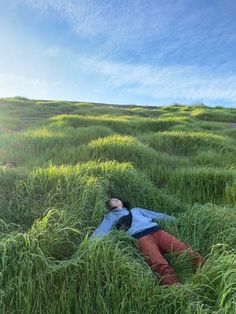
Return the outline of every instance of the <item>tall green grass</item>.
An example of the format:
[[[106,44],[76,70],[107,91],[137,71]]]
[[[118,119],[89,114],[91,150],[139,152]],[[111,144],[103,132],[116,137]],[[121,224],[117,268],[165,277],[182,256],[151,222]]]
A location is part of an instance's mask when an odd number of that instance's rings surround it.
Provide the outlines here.
[[[232,169],[236,167],[236,156],[235,152],[230,152],[224,153],[223,151],[219,151],[206,148],[201,150],[197,151],[192,159],[194,164],[198,166],[210,166],[222,168]]]
[[[184,202],[189,203],[200,202],[198,203],[212,202],[218,204],[223,203],[223,204],[230,200],[229,193],[228,191],[230,191],[235,195],[232,191],[232,187],[235,186],[234,182],[236,178],[236,173],[234,170],[226,169],[221,169],[209,167],[196,167],[192,168],[188,168],[177,170],[175,172],[172,176],[169,187],[171,192],[174,193],[184,201]],[[231,195],[232,199],[232,203],[234,203],[234,196]]]
[[[190,119],[183,117],[151,118],[141,118],[137,119],[133,116],[105,116],[107,115],[97,117],[97,116],[68,115],[67,115],[61,115],[50,118],[50,121],[55,122],[59,122],[63,125],[75,127],[87,126],[94,125],[99,125],[108,126],[116,132],[123,134],[134,134],[147,131],[156,131],[165,130],[172,126],[176,124],[190,121]]]
[[[56,164],[75,164],[78,160],[77,155],[80,149],[80,145],[90,142],[92,139],[101,138],[113,134],[113,131],[107,127],[99,126],[95,126],[94,128],[82,127],[75,129],[71,127],[62,127],[53,125],[51,126],[43,127],[32,130],[27,130],[15,135],[14,140],[11,141],[11,145],[5,148],[0,158],[1,163],[9,163],[17,166],[24,165],[29,168],[34,166],[47,165],[50,160]]]
[[[189,106],[177,105],[156,107],[122,106],[90,103],[36,100],[16,97],[0,100],[0,302],[0,314],[62,313],[71,314],[123,313],[202,314],[231,314],[236,312],[236,209],[235,134],[234,129],[235,109],[211,108],[200,104]],[[109,197],[119,197],[130,202],[132,207],[142,207],[176,216],[176,221],[158,221],[163,228],[183,241],[187,242],[205,257],[207,263],[195,273],[191,266],[191,260],[187,253],[179,254],[165,254],[166,258],[176,271],[183,285],[179,287],[172,286],[164,288],[159,284],[160,277],[153,272],[137,249],[137,241],[123,231],[112,229],[110,233],[101,239],[96,238],[89,242],[89,237],[102,220],[107,211],[105,203]]]
[[[88,145],[81,147],[78,157],[80,161],[97,160],[116,160],[120,162],[124,162],[128,161],[133,163],[140,170],[144,171],[157,186],[161,188],[166,186],[172,171],[178,167],[188,166],[188,161],[182,157],[182,159],[177,156],[171,156],[162,152],[157,153],[151,148],[138,141],[135,137],[129,136],[113,135],[106,137],[91,141]]]
[[[236,122],[236,113],[234,109],[220,109],[198,108],[194,110],[193,110],[191,114],[192,117],[202,120],[216,121],[231,122]]]
[[[11,234],[1,242],[0,248],[2,273],[1,284],[5,292],[1,294],[2,313],[16,313],[20,312],[29,313],[35,312],[58,313],[94,313],[98,312],[113,313],[138,313],[142,311],[150,313],[158,312],[165,313],[214,313],[221,310],[227,313],[234,308],[234,290],[230,288],[235,284],[235,254],[233,250],[225,253],[222,246],[212,247],[208,263],[194,275],[188,266],[190,260],[184,254],[172,259],[171,263],[175,266],[180,277],[185,278],[185,285],[181,288],[170,287],[163,289],[158,283],[159,279],[149,268],[141,255],[137,254],[135,241],[118,230],[110,233],[103,241],[97,239],[91,242],[81,236],[79,220],[60,211],[52,210],[40,220],[36,221],[29,231],[25,233]],[[17,290],[13,284],[17,282]]]
[[[2,182],[0,186],[3,194],[2,201],[6,192],[10,195],[5,199],[6,203],[1,210],[1,216],[6,221],[21,225],[25,227],[29,227],[35,219],[40,218],[49,208],[65,208],[69,211],[75,212],[83,219],[89,219],[91,224],[94,220],[96,225],[104,212],[106,198],[116,195],[127,200],[134,206],[138,202],[140,206],[158,209],[162,209],[168,212],[180,211],[184,209],[184,205],[171,195],[167,195],[166,191],[157,189],[145,174],[137,170],[129,163],[107,162],[100,163],[94,162],[90,162],[74,166],[63,166],[57,167],[52,165],[42,168],[37,167],[28,173],[20,171],[0,171]]]
[[[234,142],[229,138],[220,135],[216,135],[208,132],[202,132],[180,131],[164,131],[162,132],[155,132],[143,135],[139,137],[141,141],[148,144],[152,147],[157,150],[161,150],[169,153],[176,154],[191,154],[203,148],[211,148],[221,152],[235,152]]]

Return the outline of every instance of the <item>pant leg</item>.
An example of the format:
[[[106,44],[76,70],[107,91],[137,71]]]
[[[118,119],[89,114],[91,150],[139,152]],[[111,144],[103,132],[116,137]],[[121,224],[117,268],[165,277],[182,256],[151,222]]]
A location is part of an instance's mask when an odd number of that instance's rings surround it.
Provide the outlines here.
[[[188,251],[189,254],[191,258],[193,267],[195,269],[198,267],[202,266],[205,262],[204,258],[197,252],[192,249],[190,245],[186,242],[181,241],[173,236],[167,232],[163,230],[159,230],[155,232],[154,231],[153,235],[160,249],[163,253],[179,252]]]
[[[144,258],[149,265],[156,274],[161,275],[161,284],[166,285],[174,284],[180,282],[175,272],[161,253],[159,248],[152,234],[141,237],[137,241],[137,247],[141,252],[144,257]]]

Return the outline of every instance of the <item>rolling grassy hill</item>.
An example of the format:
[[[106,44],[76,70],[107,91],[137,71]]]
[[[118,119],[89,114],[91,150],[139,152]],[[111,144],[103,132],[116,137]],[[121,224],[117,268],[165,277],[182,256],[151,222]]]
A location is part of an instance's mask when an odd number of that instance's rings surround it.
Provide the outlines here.
[[[211,108],[204,105],[186,106],[177,105],[156,107],[124,106],[90,103],[35,100],[19,97],[0,99],[0,279],[0,294],[1,314],[61,313],[65,314],[74,313],[90,314],[153,313],[167,314],[178,313],[236,313],[236,109],[219,107]],[[175,222],[160,222],[166,230],[188,243],[206,257],[207,263],[195,273],[191,271],[189,257],[185,253],[180,256],[165,255],[184,283],[181,288],[160,286],[157,278],[135,247],[135,240],[122,231],[113,230],[101,240],[89,241],[89,236],[100,223],[106,211],[104,201],[113,196],[128,200],[132,205],[173,215],[177,218]]]

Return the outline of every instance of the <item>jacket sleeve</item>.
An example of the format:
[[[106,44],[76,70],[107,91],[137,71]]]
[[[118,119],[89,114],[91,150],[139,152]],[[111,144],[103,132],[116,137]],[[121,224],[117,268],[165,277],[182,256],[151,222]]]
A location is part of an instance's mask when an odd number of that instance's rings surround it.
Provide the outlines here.
[[[93,233],[90,237],[89,240],[93,239],[95,237],[102,237],[109,233],[109,232],[112,228],[113,225],[116,221],[113,216],[108,213],[109,214],[106,214],[103,220],[99,226],[98,227]]]
[[[143,208],[139,208],[140,212],[146,217],[150,218],[154,218],[162,220],[174,220],[177,219],[173,216],[168,215],[163,213],[160,213],[149,210]]]

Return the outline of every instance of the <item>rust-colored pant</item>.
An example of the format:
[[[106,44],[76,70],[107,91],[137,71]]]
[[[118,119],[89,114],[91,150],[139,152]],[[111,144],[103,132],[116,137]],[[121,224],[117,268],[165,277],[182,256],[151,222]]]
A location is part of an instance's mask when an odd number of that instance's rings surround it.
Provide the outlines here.
[[[175,271],[169,264],[162,254],[165,253],[188,251],[191,257],[192,263],[194,269],[201,266],[205,261],[201,255],[195,251],[193,251],[189,244],[181,241],[176,238],[167,232],[163,230],[159,230],[152,233],[137,239],[137,247],[141,252],[147,262],[154,272],[161,276],[161,281],[160,281],[162,285],[168,285],[175,284],[180,282]]]

